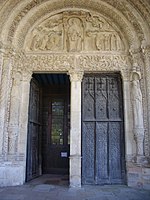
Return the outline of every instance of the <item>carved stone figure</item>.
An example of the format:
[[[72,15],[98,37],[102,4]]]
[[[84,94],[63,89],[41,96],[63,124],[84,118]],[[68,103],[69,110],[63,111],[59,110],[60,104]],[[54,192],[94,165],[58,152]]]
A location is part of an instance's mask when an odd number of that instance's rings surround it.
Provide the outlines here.
[[[38,50],[41,46],[42,44],[43,39],[43,35],[41,33],[42,28],[41,27],[37,27],[39,28],[33,30],[32,35],[33,35],[30,49],[34,51]]]
[[[59,46],[60,42],[60,38],[61,32],[51,32],[48,36],[48,40],[46,45],[46,49],[49,50],[56,50]]]
[[[111,50],[117,50],[117,38],[115,34],[112,34],[111,37]]]
[[[83,34],[83,30],[82,30],[83,28],[82,27],[81,20],[77,18],[70,18],[68,22],[69,25],[67,33],[68,41],[68,51],[80,51],[82,50]]]
[[[105,41],[104,35],[100,33],[96,35],[96,46],[99,51],[104,51],[105,47],[104,41]]]
[[[132,95],[131,93],[132,99],[133,112],[134,126],[134,134],[137,145],[137,155],[143,155],[143,147],[144,131],[143,114],[142,96],[141,90],[140,88],[140,84],[141,74],[139,72],[133,71],[132,74]]]

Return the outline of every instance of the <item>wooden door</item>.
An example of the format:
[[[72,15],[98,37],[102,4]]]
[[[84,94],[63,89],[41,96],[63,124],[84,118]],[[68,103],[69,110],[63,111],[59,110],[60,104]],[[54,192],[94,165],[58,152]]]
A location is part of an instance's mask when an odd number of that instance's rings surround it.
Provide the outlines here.
[[[125,182],[125,176],[124,141],[123,114],[122,88],[121,79],[119,74],[100,74],[96,75],[86,75],[83,80],[82,91],[82,102],[83,100],[82,109],[82,173],[82,184],[120,184]]]
[[[40,169],[41,163],[41,143],[40,145],[41,137],[41,129],[40,110],[40,95],[41,97],[40,87],[37,81],[33,78],[32,78],[30,86],[30,91],[29,108],[28,127],[27,146],[27,156],[26,175],[26,181],[28,181],[40,175],[41,167]]]
[[[42,153],[43,153],[42,159],[43,157],[43,173],[68,174],[69,170],[69,134],[70,130],[69,126],[70,122],[70,114],[69,109],[70,111],[69,96],[69,86],[67,85],[59,85],[57,86],[52,86],[48,88],[43,91],[43,138],[42,143],[43,149]]]

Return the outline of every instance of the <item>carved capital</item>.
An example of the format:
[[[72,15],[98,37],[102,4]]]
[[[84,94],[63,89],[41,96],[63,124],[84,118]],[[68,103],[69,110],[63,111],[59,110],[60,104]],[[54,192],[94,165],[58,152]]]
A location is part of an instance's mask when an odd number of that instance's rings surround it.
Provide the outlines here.
[[[23,73],[22,81],[25,82],[30,82],[30,81],[32,77],[32,70],[29,70],[25,69]]]
[[[129,51],[132,56],[141,52],[141,49],[139,48],[135,48],[134,46],[130,46],[132,47],[129,49]]]
[[[143,46],[142,51],[145,56],[146,54],[150,55],[150,45],[144,47]]]
[[[150,54],[150,43],[148,46],[148,42],[144,39],[142,42],[141,47],[143,53],[146,54],[148,51]]]
[[[70,75],[70,81],[73,82],[82,82],[83,77],[84,73],[83,71],[76,71],[78,72],[74,71],[70,71],[69,70],[68,75]]]
[[[131,48],[129,51],[131,55],[132,59],[132,63],[133,67],[134,65],[138,66],[137,65],[141,68],[143,68],[144,64],[142,54],[141,48],[135,49]]]
[[[123,81],[129,81],[130,79],[130,74],[129,69],[122,69],[121,72],[121,76],[122,74]]]
[[[141,78],[141,71],[140,66],[136,63],[134,63],[133,68],[132,66],[131,73],[130,80],[133,81],[135,75],[137,75],[138,80],[142,79]]]

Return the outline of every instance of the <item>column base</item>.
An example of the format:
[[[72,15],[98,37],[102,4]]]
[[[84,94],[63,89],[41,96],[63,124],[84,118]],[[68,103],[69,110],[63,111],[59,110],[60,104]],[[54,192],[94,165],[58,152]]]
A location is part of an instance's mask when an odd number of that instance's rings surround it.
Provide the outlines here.
[[[127,184],[128,186],[137,188],[142,189],[146,189],[150,190],[150,166],[149,162],[148,162],[150,158],[149,158],[142,156],[136,156],[134,160],[134,162],[127,162]],[[136,161],[138,162],[135,162]]]
[[[79,187],[80,189],[81,185],[81,156],[79,155],[74,155],[70,156],[70,187]]]
[[[25,170],[23,166],[13,166],[8,164],[10,163],[4,163],[3,166],[0,166],[0,185],[1,187],[8,186],[13,186],[20,185],[24,184],[25,176],[24,178],[25,172]]]
[[[138,155],[139,156],[136,156],[134,160],[136,161],[134,162],[140,165],[147,165],[149,162],[147,157]]]

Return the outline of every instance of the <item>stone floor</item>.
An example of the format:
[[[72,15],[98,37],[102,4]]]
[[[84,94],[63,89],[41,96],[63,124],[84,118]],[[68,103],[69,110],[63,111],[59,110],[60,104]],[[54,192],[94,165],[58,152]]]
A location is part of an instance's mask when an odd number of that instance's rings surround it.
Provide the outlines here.
[[[120,185],[90,186],[83,186],[83,187],[79,189],[71,188],[68,187],[68,181],[67,177],[63,176],[56,176],[44,175],[39,178],[35,179],[34,180],[27,183],[22,186],[10,187],[6,187],[0,188],[0,200],[150,200],[150,191],[141,189],[130,188],[130,187]]]

